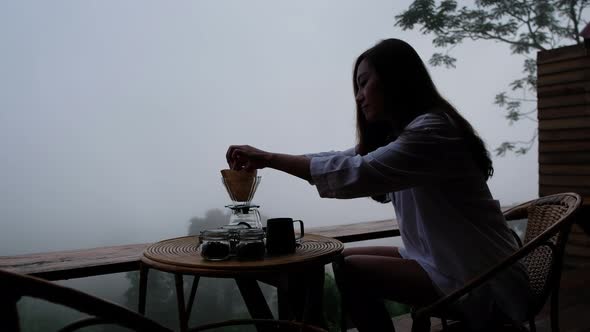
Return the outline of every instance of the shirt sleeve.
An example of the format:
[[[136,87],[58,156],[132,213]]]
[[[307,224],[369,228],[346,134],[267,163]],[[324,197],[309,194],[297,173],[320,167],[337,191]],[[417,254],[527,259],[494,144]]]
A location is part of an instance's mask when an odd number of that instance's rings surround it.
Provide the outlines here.
[[[334,156],[338,155],[343,156],[352,156],[356,155],[356,151],[355,147],[342,151],[329,151],[325,152],[313,153],[304,154],[305,156],[309,158],[320,157]]]
[[[418,117],[410,123],[396,140],[364,156],[339,154],[315,156],[311,159],[310,168],[312,179],[321,197],[336,198],[354,198],[381,195],[415,186],[446,181],[454,177],[477,176],[482,176],[475,165],[463,139],[458,129],[451,125],[446,116],[432,113],[428,113]]]

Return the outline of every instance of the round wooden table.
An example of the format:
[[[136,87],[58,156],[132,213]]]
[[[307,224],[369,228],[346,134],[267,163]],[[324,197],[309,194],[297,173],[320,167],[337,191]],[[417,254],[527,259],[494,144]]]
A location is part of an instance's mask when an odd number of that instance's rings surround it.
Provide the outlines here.
[[[202,258],[196,236],[187,236],[160,241],[146,248],[141,259],[140,272],[139,312],[144,314],[147,289],[147,280],[149,268],[154,268],[158,270],[173,273],[175,278],[181,332],[186,331],[190,312],[193,305],[200,277],[234,278],[253,318],[274,318],[258,285],[257,280],[269,283],[277,287],[279,306],[279,319],[294,319],[314,324],[321,323],[310,317],[322,317],[309,308],[314,307],[310,298],[320,298],[323,287],[324,265],[331,263],[343,249],[343,244],[336,239],[307,233],[300,241],[295,253],[275,256],[266,255],[259,260],[239,260],[235,258],[224,261],[208,261]],[[195,275],[188,302],[185,306],[183,280],[184,274]],[[303,297],[295,306],[293,292]]]

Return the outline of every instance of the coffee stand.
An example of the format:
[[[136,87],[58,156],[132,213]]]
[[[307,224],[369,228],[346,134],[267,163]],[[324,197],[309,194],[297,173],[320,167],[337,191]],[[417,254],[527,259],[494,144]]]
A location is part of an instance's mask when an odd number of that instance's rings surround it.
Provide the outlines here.
[[[150,246],[145,250],[141,259],[140,274],[139,313],[145,314],[148,272],[152,268],[174,274],[175,280],[180,327],[180,331],[187,331],[189,316],[194,304],[200,277],[234,278],[252,318],[273,318],[272,313],[263,295],[257,281],[268,283],[277,287],[279,319],[302,321],[316,325],[322,325],[321,310],[313,305],[321,305],[321,301],[312,301],[313,298],[321,299],[323,284],[324,266],[332,262],[343,250],[343,243],[332,238],[307,233],[301,240],[294,253],[282,255],[265,255],[262,259],[245,261],[234,259],[222,261],[209,261],[202,258],[195,236],[181,237],[158,242]],[[184,300],[183,275],[195,275],[188,302]]]
[[[140,274],[139,313],[145,314],[148,272],[151,268],[174,274],[176,289],[180,331],[187,331],[190,313],[194,305],[200,277],[223,278],[231,278],[235,280],[252,318],[265,319],[272,319],[273,315],[257,282],[261,281],[276,286],[278,295],[278,318],[284,320],[294,320],[323,326],[322,305],[324,266],[332,262],[343,250],[343,244],[335,239],[319,235],[305,234],[302,221],[289,218],[274,218],[267,221],[266,243],[264,239],[265,233],[257,210],[259,206],[250,203],[261,179],[255,172],[222,170],[222,181],[234,204],[226,206],[232,210],[230,224],[217,229],[202,231],[200,236],[189,236],[164,240],[151,245],[145,249],[141,257]],[[184,298],[184,275],[195,276],[187,303]],[[296,237],[294,230],[294,223],[300,223],[300,236]],[[240,248],[247,249],[245,254],[241,253]]]

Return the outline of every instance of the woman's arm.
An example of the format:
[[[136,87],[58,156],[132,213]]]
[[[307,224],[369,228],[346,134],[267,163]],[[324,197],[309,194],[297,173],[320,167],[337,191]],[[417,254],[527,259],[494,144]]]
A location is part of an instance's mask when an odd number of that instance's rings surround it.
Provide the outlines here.
[[[243,169],[247,170],[260,169],[267,167],[279,170],[298,177],[307,181],[311,181],[310,162],[310,158],[303,156],[275,153],[268,152],[246,145],[239,146],[230,146],[226,154],[227,161],[231,169]]]
[[[354,156],[357,154],[356,151],[356,147],[353,147],[343,151],[331,151],[315,153],[307,153],[303,155],[307,157],[310,159],[314,157],[322,157],[338,155],[345,156]]]
[[[256,169],[268,167],[274,168],[304,179],[315,185],[321,197],[340,198],[354,198],[380,195],[416,186],[443,182],[452,178],[462,178],[482,175],[474,163],[461,135],[446,119],[436,114],[424,114],[415,119],[406,129],[398,139],[363,156],[350,154],[338,153],[312,157],[270,153],[247,146],[231,146],[227,152],[228,163],[232,169]]]
[[[313,181],[321,197],[338,198],[353,198],[380,195],[417,186],[441,183],[454,178],[462,178],[482,175],[472,160],[471,154],[460,134],[446,119],[434,114],[424,114],[410,124],[398,139],[363,156],[341,156],[337,155],[313,158],[310,163],[310,170]]]

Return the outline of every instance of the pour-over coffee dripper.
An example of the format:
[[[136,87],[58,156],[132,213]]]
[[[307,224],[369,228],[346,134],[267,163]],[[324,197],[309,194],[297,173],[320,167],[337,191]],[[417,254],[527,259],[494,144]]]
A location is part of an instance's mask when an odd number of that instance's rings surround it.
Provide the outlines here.
[[[256,171],[222,170],[222,181],[234,205],[250,205],[260,181],[261,177],[256,175]]]
[[[222,170],[222,181],[229,195],[233,202],[233,204],[225,206],[232,210],[229,225],[241,225],[248,228],[262,228],[261,219],[258,210],[259,206],[252,204],[252,200],[262,177],[256,175],[256,171],[251,172],[242,170]]]

